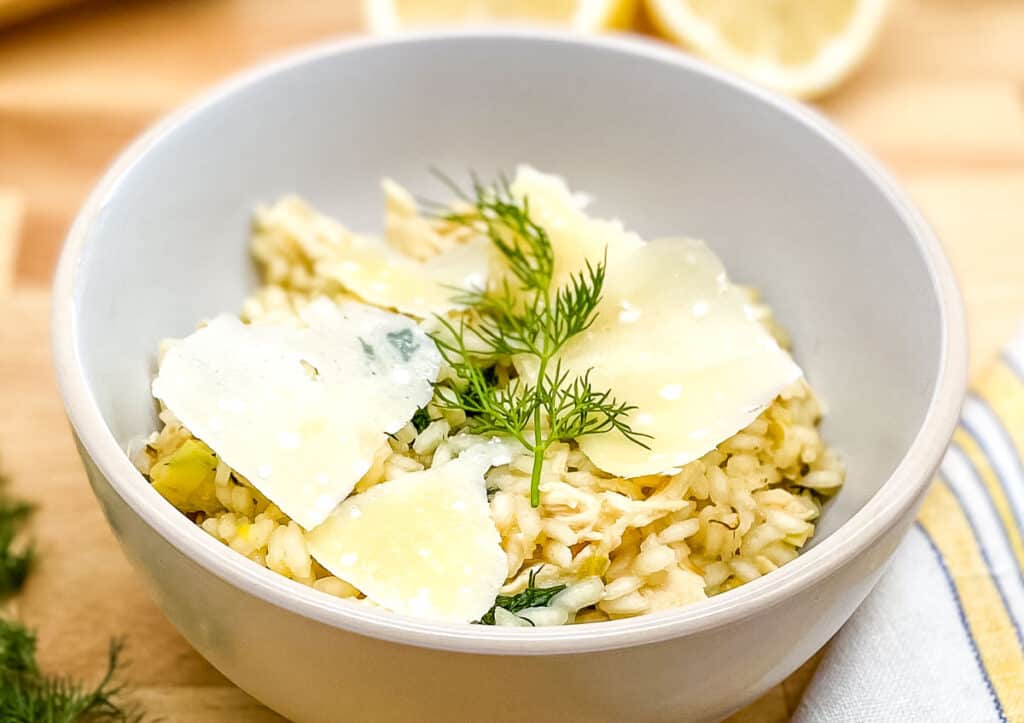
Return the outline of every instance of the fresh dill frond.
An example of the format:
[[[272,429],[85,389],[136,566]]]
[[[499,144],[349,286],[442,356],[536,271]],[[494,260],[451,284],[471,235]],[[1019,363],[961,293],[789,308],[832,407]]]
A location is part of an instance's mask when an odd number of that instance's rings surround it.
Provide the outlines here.
[[[0,476],[0,600],[8,597],[20,591],[31,569],[34,558],[34,548],[31,542],[21,543],[21,538],[26,523],[33,510],[33,506],[26,502],[10,498],[5,491],[8,483],[6,477]]]
[[[467,416],[467,427],[471,433],[482,435],[495,434],[512,436],[529,449],[530,441],[523,431],[532,417],[537,402],[534,388],[519,378],[510,381],[509,385],[498,387],[487,367],[481,366],[466,345],[466,335],[470,333],[464,320],[457,326],[442,318],[441,323],[448,334],[434,334],[434,340],[442,356],[460,381],[452,386],[439,385],[436,389],[435,404],[441,408],[464,411]]]
[[[502,608],[512,613],[516,613],[531,608],[548,606],[555,595],[563,591],[567,586],[563,584],[546,587],[537,587],[536,580],[539,569],[529,572],[527,587],[520,593],[510,596],[498,595],[495,604],[478,622],[485,625],[496,625],[495,616],[496,608]]]
[[[597,316],[606,274],[607,258],[570,274],[567,282],[552,290],[555,256],[548,232],[531,217],[528,199],[516,200],[505,177],[487,187],[473,177],[471,196],[449,179],[438,174],[467,207],[441,214],[448,222],[465,225],[487,236],[506,262],[511,274],[486,290],[460,291],[457,300],[471,309],[457,321],[437,316],[441,329],[432,335],[443,357],[456,376],[455,384],[437,386],[437,406],[465,411],[470,431],[480,434],[500,434],[515,437],[533,456],[530,497],[532,507],[540,505],[539,487],[544,455],[552,443],[615,431],[643,447],[651,436],[633,431],[626,420],[635,407],[614,398],[609,390],[594,389],[589,371],[580,377],[564,369],[556,357],[570,340],[590,328]],[[532,357],[536,371],[534,383],[517,377],[504,386],[494,385],[485,375],[485,370],[496,362],[522,356]]]
[[[556,361],[554,371],[550,374],[552,393],[544,399],[544,408],[551,427],[550,435],[561,440],[575,439],[584,436],[616,431],[634,443],[646,447],[645,439],[651,436],[635,432],[623,419],[637,406],[617,401],[608,390],[596,391],[590,381],[591,369],[582,376],[571,376],[568,370],[563,370],[560,361]]]
[[[443,181],[458,197],[471,206],[469,211],[448,211],[442,215],[449,222],[482,229],[507,261],[510,270],[525,290],[546,292],[550,285],[554,269],[554,257],[553,248],[546,230],[531,219],[528,201],[520,202],[513,196],[508,178],[502,174],[494,184],[487,186],[472,176],[472,195],[465,194],[454,181],[435,170],[435,175]]]
[[[78,721],[109,721],[123,723],[134,723],[142,720],[142,715],[133,707],[120,702],[122,687],[116,680],[121,665],[122,643],[115,640],[110,645],[105,674],[95,686],[90,687],[67,676],[48,676],[40,673],[35,657],[36,638],[33,633],[17,623],[0,620],[0,720],[15,723],[74,723]]]
[[[18,624],[0,618],[0,672],[9,673],[37,674],[38,670],[35,658],[36,642],[36,636],[32,631]]]
[[[36,658],[36,637],[34,632],[17,622],[0,618],[0,721],[7,723],[77,723],[81,721],[135,723],[144,719],[135,707],[121,703],[122,687],[116,680],[121,664],[122,642],[112,640],[108,653],[106,672],[98,683],[92,687],[67,676],[46,675],[40,671]],[[11,498],[6,493],[7,480],[0,475],[0,599],[20,591],[31,569],[35,551],[30,543],[19,545],[24,524],[34,508],[29,503]]]

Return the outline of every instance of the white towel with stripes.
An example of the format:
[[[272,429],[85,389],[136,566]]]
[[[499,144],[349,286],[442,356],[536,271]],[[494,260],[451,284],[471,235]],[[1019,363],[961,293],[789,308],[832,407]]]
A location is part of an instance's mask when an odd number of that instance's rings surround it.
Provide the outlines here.
[[[920,516],[875,590],[829,645],[793,719],[800,723],[910,721],[985,723],[991,721],[1024,721],[1024,531],[1024,467],[1021,452],[1024,442],[1024,341],[1016,343],[980,382],[965,404],[960,426]]]

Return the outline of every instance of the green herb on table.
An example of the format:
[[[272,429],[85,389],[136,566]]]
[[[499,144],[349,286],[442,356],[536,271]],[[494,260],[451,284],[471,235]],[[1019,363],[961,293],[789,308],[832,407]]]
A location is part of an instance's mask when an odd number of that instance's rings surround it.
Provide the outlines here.
[[[34,548],[32,544],[21,540],[25,524],[33,509],[32,505],[23,501],[10,498],[6,492],[8,480],[0,475],[0,599],[6,598],[20,591],[31,569],[34,558]]]
[[[52,676],[41,673],[35,659],[36,638],[34,634],[17,623],[0,620],[0,720],[13,722],[70,723],[77,721],[106,721],[133,722],[142,720],[142,715],[134,708],[119,702],[123,687],[115,681],[121,662],[122,644],[117,641],[112,642],[109,649],[106,671],[99,683],[91,687],[65,676]]]
[[[30,673],[34,674],[38,672],[35,660],[36,638],[32,632],[17,624],[0,619],[0,670],[5,675],[9,673]]]
[[[499,595],[496,599],[495,604],[478,622],[485,625],[495,625],[495,616],[496,608],[502,608],[513,614],[530,608],[547,607],[554,596],[568,587],[563,584],[546,587],[537,587],[536,582],[536,577],[539,570],[534,570],[529,573],[527,587],[520,593],[510,596]]]
[[[0,618],[0,721],[15,723],[73,723],[79,721],[103,721],[134,722],[142,720],[142,715],[136,709],[119,702],[123,687],[115,680],[121,664],[122,642],[115,640],[110,643],[106,671],[97,685],[90,687],[67,676],[47,675],[41,672],[36,661],[36,637],[33,632],[17,622]],[[0,476],[0,599],[20,592],[31,569],[34,558],[34,549],[31,543],[21,543],[24,526],[33,509],[29,503],[11,498],[6,493],[7,479]]]
[[[472,310],[456,322],[438,316],[442,331],[432,337],[457,378],[457,384],[437,387],[437,406],[465,411],[472,433],[507,435],[519,441],[533,456],[530,499],[533,507],[540,505],[540,480],[545,452],[555,442],[615,431],[643,447],[650,435],[634,432],[625,419],[637,407],[615,399],[609,390],[595,389],[588,372],[580,376],[563,368],[558,356],[569,341],[589,328],[595,321],[605,278],[606,260],[573,273],[562,287],[552,289],[555,258],[550,238],[544,228],[531,218],[528,200],[514,199],[506,179],[487,187],[474,179],[472,198],[445,180],[471,210],[445,213],[444,219],[485,233],[507,263],[511,276],[488,290],[461,290],[458,300]],[[536,370],[534,383],[517,376],[503,387],[495,384],[487,368],[514,357],[529,357]]]

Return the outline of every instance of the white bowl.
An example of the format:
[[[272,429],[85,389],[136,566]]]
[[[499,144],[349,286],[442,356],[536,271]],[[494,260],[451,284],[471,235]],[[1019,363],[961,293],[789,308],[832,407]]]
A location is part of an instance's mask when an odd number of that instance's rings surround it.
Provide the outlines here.
[[[165,612],[195,648],[235,683],[274,709],[296,720],[670,721],[716,719],[748,703],[788,675],[827,641],[867,595],[911,521],[954,427],[964,390],[966,351],[963,311],[948,264],[932,234],[887,174],[818,115],[663,47],[633,40],[503,30],[336,43],[306,51],[240,76],[167,119],[130,147],[92,194],[70,232],[55,283],[53,330],[57,375],[91,483],[116,534]],[[514,629],[437,624],[355,606],[291,582],[241,557],[197,528],[152,490],[122,452],[127,439],[156,427],[148,386],[159,338],[187,333],[203,316],[237,308],[255,278],[247,256],[248,217],[253,204],[294,190],[357,228],[378,228],[382,216],[376,181],[390,174],[419,191],[440,192],[426,173],[430,167],[487,174],[525,161],[561,174],[596,197],[598,212],[619,216],[647,237],[684,234],[708,238],[737,280],[761,287],[795,340],[797,357],[830,406],[824,433],[847,457],[849,482],[826,511],[813,549],[776,572],[698,605],[627,620],[563,628]]]

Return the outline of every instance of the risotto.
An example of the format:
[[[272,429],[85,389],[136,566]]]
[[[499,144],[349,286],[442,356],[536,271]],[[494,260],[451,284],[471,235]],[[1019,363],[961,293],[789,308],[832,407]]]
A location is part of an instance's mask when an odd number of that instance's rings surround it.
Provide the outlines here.
[[[615,221],[592,218],[562,180],[523,166],[513,179],[460,191],[451,205],[424,210],[398,184],[384,181],[385,232],[382,240],[355,234],[295,196],[283,198],[255,213],[251,247],[263,280],[237,314],[213,317],[186,339],[164,341],[154,388],[162,427],[129,452],[158,492],[207,533],[258,565],[329,595],[435,620],[518,626],[560,625],[622,618],[688,605],[758,578],[795,558],[814,533],[824,499],[843,485],[844,468],[818,432],[822,406],[788,352],[790,341],[752,291],[730,283],[716,256],[701,242],[677,239],[644,242]]]

